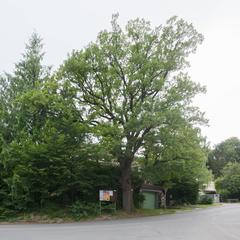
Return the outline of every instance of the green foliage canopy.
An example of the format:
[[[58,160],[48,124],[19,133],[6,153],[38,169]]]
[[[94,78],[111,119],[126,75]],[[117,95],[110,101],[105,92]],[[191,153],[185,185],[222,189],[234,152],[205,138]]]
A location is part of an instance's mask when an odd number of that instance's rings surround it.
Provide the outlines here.
[[[92,125],[99,140],[109,142],[111,146],[111,154],[120,164],[122,176],[121,180],[123,192],[123,206],[125,210],[130,210],[131,205],[131,166],[135,157],[149,137],[159,133],[166,128],[171,129],[176,121],[183,121],[193,125],[204,121],[203,116],[199,109],[191,105],[193,97],[199,93],[204,92],[204,88],[190,80],[189,76],[182,71],[189,65],[187,58],[190,54],[195,52],[198,44],[202,43],[203,37],[192,26],[183,20],[176,17],[170,18],[165,25],[153,28],[150,23],[142,19],[133,20],[128,22],[124,31],[117,23],[118,14],[112,17],[112,31],[105,30],[99,33],[96,41],[89,44],[86,48],[79,51],[74,51],[65,62],[58,73],[60,81],[70,86],[76,91],[75,100],[79,109],[85,109],[84,121]]]
[[[132,164],[139,168],[137,159],[144,158],[146,170],[152,167],[151,174],[147,178],[153,178],[161,184],[172,184],[173,179],[180,179],[181,174],[188,178],[201,178],[204,174],[204,154],[201,138],[197,126],[205,122],[203,114],[191,102],[196,94],[205,92],[205,88],[196,83],[192,82],[185,70],[189,65],[187,58],[190,54],[195,52],[198,44],[202,42],[203,38],[192,25],[176,17],[170,18],[165,25],[153,28],[149,22],[142,19],[130,20],[123,30],[117,22],[118,15],[112,15],[112,30],[100,32],[96,40],[80,51],[74,51],[55,74],[51,74],[51,68],[42,64],[43,56],[41,39],[36,33],[32,36],[20,62],[15,65],[14,73],[0,76],[0,203],[18,210],[41,206],[50,201],[70,203],[78,199],[82,201],[95,200],[99,188],[110,187],[118,188],[120,178],[124,210],[130,210],[133,199],[131,195],[132,183],[139,186],[142,181],[137,175],[133,180]],[[160,172],[164,173],[159,177]]]
[[[223,198],[227,198],[240,199],[240,163],[235,162],[235,163],[230,162],[223,168],[222,172],[222,176],[218,178],[216,182],[216,186]]]
[[[230,162],[240,162],[240,141],[237,137],[232,137],[216,145],[212,151],[210,151],[208,158],[208,163],[209,167],[212,171],[216,178],[222,175],[222,171],[226,164]]]

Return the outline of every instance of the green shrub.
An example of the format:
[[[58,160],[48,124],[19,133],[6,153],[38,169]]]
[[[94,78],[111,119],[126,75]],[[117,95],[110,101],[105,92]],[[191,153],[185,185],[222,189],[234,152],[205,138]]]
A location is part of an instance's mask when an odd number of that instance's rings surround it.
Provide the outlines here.
[[[0,220],[5,220],[11,217],[15,216],[16,212],[15,214],[15,211],[11,210],[6,208],[0,207]]]
[[[200,195],[199,202],[198,200],[199,204],[212,204],[213,202],[213,200],[210,196],[206,195],[202,195],[201,197]]]
[[[72,205],[70,210],[72,215],[75,219],[79,219],[91,216],[95,216],[99,214],[99,205],[96,203],[89,203],[78,201]]]
[[[185,177],[186,178],[177,179],[173,179],[172,184],[173,182],[173,185],[171,189],[169,189],[168,194],[168,201],[172,201],[173,202],[177,205],[188,204],[196,204],[198,199],[199,186],[198,182],[194,179],[189,179]]]

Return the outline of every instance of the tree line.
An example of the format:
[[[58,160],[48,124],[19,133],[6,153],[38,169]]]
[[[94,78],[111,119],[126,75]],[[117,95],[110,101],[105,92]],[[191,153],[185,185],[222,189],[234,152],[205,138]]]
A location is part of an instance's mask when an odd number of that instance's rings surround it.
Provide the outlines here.
[[[221,195],[222,200],[233,199],[240,199],[240,140],[236,137],[232,137],[225,140],[218,144],[209,152],[208,159],[208,165],[213,173],[216,182],[216,186],[218,190]]]
[[[183,201],[187,191],[191,196],[193,188],[197,189],[210,175],[206,166],[208,149],[201,134],[199,126],[206,123],[204,115],[192,102],[197,94],[205,92],[205,88],[192,81],[185,70],[189,65],[188,56],[196,51],[197,46],[203,42],[203,36],[196,31],[192,25],[176,17],[170,18],[165,25],[154,27],[142,18],[129,21],[123,30],[118,23],[118,15],[112,15],[111,30],[104,30],[99,33],[96,40],[80,50],[74,50],[57,70],[53,71],[42,63],[44,57],[42,40],[36,33],[32,35],[21,60],[16,64],[12,73],[2,74],[0,78],[0,205],[20,211],[42,207],[49,202],[70,205],[76,201],[98,201],[98,189],[118,189],[120,205],[124,210],[129,211],[138,203],[140,186],[144,182],[160,185]],[[191,200],[196,201],[197,190]]]

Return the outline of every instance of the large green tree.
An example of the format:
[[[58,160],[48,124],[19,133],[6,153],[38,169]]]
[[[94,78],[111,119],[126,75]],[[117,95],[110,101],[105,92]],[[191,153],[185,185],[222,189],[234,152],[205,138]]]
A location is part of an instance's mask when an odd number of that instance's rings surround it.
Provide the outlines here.
[[[204,140],[200,134],[199,129],[190,127],[185,121],[177,121],[173,129],[173,125],[166,127],[152,137],[145,144],[145,153],[143,158],[141,159],[140,163],[144,175],[147,180],[154,184],[161,185],[164,189],[165,196],[162,197],[162,205],[166,208],[166,195],[168,190],[174,188],[176,183],[187,181],[199,186],[210,179],[211,175],[206,166],[207,158],[207,153]]]
[[[14,70],[12,74],[5,74],[0,77],[0,110],[1,116],[0,121],[1,133],[6,143],[10,142],[14,138],[18,131],[18,124],[16,115],[19,113],[19,109],[15,108],[15,104],[20,96],[30,90],[39,89],[42,83],[48,79],[50,74],[50,68],[43,65],[42,62],[44,54],[43,55],[42,47],[43,47],[41,38],[35,33],[31,37],[28,44],[26,46],[26,50],[21,59],[15,66]]]
[[[165,25],[153,28],[149,22],[142,19],[133,20],[128,22],[124,30],[117,23],[117,14],[112,17],[112,30],[100,32],[96,41],[91,43],[85,48],[79,51],[74,51],[64,63],[59,72],[59,81],[69,85],[76,91],[75,97],[76,105],[80,110],[86,110],[83,119],[92,127],[96,141],[109,143],[112,156],[119,162],[121,173],[121,182],[123,197],[123,209],[129,211],[132,206],[132,190],[131,167],[136,155],[144,151],[144,143],[148,137],[171,125],[175,118],[181,118],[193,125],[202,120],[202,116],[198,109],[191,106],[192,98],[205,89],[191,81],[189,77],[183,70],[189,65],[187,57],[196,51],[197,45],[201,43],[203,39],[202,35],[197,32],[192,25],[176,17],[170,18]]]
[[[49,68],[42,65],[43,55],[41,38],[34,33],[26,46],[26,50],[20,62],[15,65],[14,73],[5,75],[1,79],[1,117],[0,122],[1,126],[0,131],[1,140],[0,167],[2,200],[16,209],[20,210],[32,206],[37,206],[42,205],[46,200],[61,198],[78,193],[77,189],[86,182],[79,176],[83,176],[83,172],[89,167],[88,163],[82,161],[86,159],[86,151],[83,145],[85,138],[85,130],[83,125],[79,121],[79,112],[73,102],[70,92],[61,92],[57,83],[50,77]]]
[[[7,162],[11,161],[11,159],[7,159],[3,157],[3,153],[8,153],[8,149],[11,143],[15,141],[22,133],[22,127],[20,121],[22,114],[18,104],[18,101],[22,94],[24,94],[30,90],[39,89],[40,85],[48,78],[49,74],[49,68],[43,66],[41,62],[43,58],[41,38],[36,34],[34,33],[31,37],[29,42],[26,46],[26,51],[23,55],[21,60],[15,66],[14,70],[12,74],[5,74],[0,77],[0,124],[1,154],[0,158],[1,172],[1,191],[5,193],[4,189],[6,189],[6,181],[4,181],[8,176],[8,172],[5,167]]]
[[[218,177],[222,175],[222,171],[226,164],[230,162],[240,162],[240,141],[237,137],[233,137],[228,139],[227,139],[218,144],[209,152],[208,161],[209,168],[210,168],[215,176],[216,177]]]
[[[234,162],[228,162],[230,163],[226,164],[222,171],[222,176],[218,178],[216,182],[216,186],[222,196],[222,198],[229,198],[240,199],[240,163]]]
[[[6,74],[1,77],[0,90],[0,206],[8,207],[18,211],[28,209],[43,207],[50,202],[69,205],[77,200],[88,201],[96,201],[98,190],[107,187],[118,188],[118,182],[119,168],[112,165],[110,161],[102,163],[102,158],[107,159],[104,153],[105,145],[100,145],[93,141],[88,126],[82,123],[82,116],[83,112],[79,110],[74,98],[76,91],[66,84],[62,85],[55,80],[54,76],[50,74],[50,68],[43,65],[42,40],[37,34],[33,34],[20,61],[16,64],[12,74]],[[110,153],[108,159],[112,159]]]

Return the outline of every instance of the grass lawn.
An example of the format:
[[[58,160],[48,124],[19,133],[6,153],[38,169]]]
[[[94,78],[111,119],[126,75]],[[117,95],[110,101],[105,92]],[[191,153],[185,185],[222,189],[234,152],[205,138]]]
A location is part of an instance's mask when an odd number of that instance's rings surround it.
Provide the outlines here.
[[[4,218],[0,218],[0,224],[11,223],[27,223],[25,224],[32,223],[68,223],[80,221],[90,221],[97,220],[95,221],[106,220],[123,219],[132,218],[152,216],[157,216],[169,214],[173,214],[177,212],[202,208],[206,208],[215,206],[219,206],[219,204],[205,205],[201,205],[196,205],[177,206],[165,209],[135,209],[132,213],[127,213],[121,210],[119,210],[114,213],[104,213],[100,216],[91,216],[87,217],[77,220],[73,217],[67,208],[48,208],[33,212],[29,212],[21,213]]]

